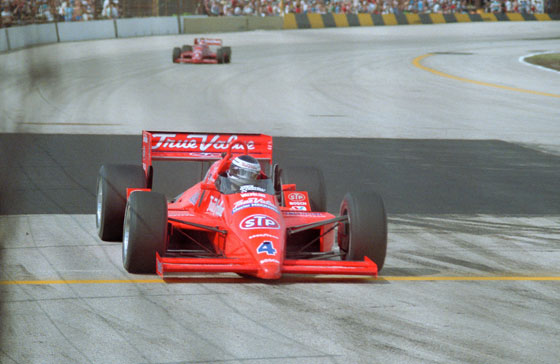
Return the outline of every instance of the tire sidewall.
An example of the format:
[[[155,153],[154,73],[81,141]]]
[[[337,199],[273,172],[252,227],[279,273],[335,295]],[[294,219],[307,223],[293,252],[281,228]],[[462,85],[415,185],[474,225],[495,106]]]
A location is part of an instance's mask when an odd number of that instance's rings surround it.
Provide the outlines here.
[[[167,201],[164,195],[156,192],[135,191],[130,196],[126,208],[123,233],[123,244],[122,249],[123,265],[126,270],[131,273],[146,274],[153,274],[156,270],[156,252],[163,256],[166,250],[167,242],[167,226],[168,218]]]
[[[382,198],[375,192],[362,193],[353,194],[347,193],[341,204],[340,215],[348,215],[348,223],[339,225],[338,239],[340,249],[342,254],[344,248],[348,248],[346,254],[342,259],[356,261],[361,261],[366,256],[377,264],[379,271],[383,267],[386,254],[387,244],[387,221],[385,209]],[[343,239],[347,239],[347,247],[343,246],[344,244]]]

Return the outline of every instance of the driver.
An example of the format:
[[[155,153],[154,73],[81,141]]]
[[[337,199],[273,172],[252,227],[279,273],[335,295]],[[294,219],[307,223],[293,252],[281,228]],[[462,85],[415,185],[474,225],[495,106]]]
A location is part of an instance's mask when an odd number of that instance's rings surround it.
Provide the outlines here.
[[[238,186],[254,184],[256,181],[261,171],[261,167],[257,159],[251,156],[247,155],[242,155],[233,159],[227,174],[232,183]]]

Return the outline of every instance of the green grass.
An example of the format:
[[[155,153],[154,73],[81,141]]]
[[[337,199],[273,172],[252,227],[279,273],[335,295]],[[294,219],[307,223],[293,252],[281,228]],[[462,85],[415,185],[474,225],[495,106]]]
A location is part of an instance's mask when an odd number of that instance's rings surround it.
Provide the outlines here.
[[[547,53],[549,54],[544,54],[532,56],[524,59],[526,61],[533,64],[538,65],[560,71],[560,53]]]

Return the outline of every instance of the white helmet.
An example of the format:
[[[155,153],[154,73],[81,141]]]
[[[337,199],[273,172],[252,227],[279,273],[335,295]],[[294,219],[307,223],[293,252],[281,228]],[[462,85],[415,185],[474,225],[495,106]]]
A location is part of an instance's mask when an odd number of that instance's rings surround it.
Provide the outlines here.
[[[233,159],[227,174],[233,183],[240,186],[255,183],[260,173],[261,169],[259,162],[254,157],[247,155],[242,155]]]

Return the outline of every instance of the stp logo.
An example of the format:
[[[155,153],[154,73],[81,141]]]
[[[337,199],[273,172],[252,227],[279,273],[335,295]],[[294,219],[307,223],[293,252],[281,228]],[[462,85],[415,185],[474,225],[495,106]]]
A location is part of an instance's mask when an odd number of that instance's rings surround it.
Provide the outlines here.
[[[240,228],[244,230],[255,229],[279,229],[280,227],[279,223],[274,219],[269,216],[260,214],[256,214],[245,217],[240,224]]]
[[[288,196],[288,199],[291,201],[303,201],[306,199],[304,194],[296,192],[292,193],[291,192]]]

